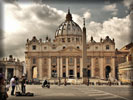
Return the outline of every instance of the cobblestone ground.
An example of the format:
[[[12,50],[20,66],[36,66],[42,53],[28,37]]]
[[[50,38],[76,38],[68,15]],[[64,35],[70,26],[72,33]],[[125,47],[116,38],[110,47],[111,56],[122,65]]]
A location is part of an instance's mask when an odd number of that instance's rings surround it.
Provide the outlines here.
[[[26,89],[27,92],[31,92],[35,94],[36,95],[32,97],[28,97],[20,96],[22,97],[11,96],[10,94],[11,88],[8,92],[9,96],[8,100],[72,100],[70,99],[75,100],[132,100],[131,96],[131,92],[133,92],[133,89],[127,86],[109,86],[90,86],[80,85],[76,85],[62,86],[52,85],[50,89],[46,88],[42,88],[41,85],[27,85]]]

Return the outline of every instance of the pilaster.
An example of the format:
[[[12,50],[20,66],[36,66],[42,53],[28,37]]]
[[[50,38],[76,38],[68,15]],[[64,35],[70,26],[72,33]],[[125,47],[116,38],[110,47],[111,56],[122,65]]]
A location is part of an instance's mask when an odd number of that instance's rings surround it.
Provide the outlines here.
[[[74,58],[74,76],[76,80],[77,76],[77,61],[75,60],[77,60],[75,56]]]
[[[48,70],[48,77],[50,80],[51,76],[51,57],[49,57],[48,60],[48,67],[49,65]]]

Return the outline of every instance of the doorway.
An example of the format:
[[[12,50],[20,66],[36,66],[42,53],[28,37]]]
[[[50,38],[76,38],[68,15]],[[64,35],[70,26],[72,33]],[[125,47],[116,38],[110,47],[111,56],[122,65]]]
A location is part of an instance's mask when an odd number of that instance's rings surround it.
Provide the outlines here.
[[[32,79],[38,78],[37,77],[37,73],[38,75],[37,69],[36,65],[35,67],[34,65],[32,68]]]
[[[109,74],[111,71],[111,67],[110,66],[106,66],[105,72],[105,76],[107,80],[109,78]]]
[[[14,73],[14,69],[12,68],[8,68],[7,71],[7,79],[9,80],[13,77]]]
[[[69,70],[69,78],[74,78],[74,77],[73,74],[74,76],[74,71],[73,70]]]
[[[0,68],[0,73],[3,73],[3,68]]]
[[[91,72],[92,71],[88,70],[88,75],[87,73],[89,79],[91,76]]]

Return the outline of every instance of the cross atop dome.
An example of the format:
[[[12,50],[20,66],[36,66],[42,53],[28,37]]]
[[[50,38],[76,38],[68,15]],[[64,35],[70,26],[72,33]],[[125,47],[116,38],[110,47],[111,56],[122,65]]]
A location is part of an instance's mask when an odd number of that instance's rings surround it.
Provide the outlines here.
[[[70,12],[70,9],[68,9],[68,12],[66,16],[66,21],[72,21],[72,16]]]

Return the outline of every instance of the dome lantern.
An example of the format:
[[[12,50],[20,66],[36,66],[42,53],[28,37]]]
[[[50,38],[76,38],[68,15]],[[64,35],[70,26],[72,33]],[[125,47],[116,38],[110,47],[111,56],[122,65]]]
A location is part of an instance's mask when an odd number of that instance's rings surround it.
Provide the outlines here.
[[[72,16],[70,12],[70,9],[68,9],[68,14],[66,16],[66,21],[72,21]]]

